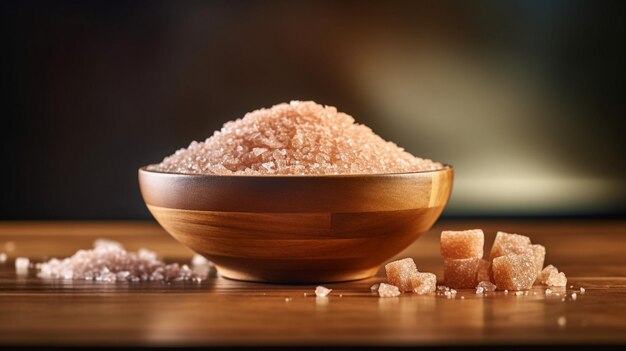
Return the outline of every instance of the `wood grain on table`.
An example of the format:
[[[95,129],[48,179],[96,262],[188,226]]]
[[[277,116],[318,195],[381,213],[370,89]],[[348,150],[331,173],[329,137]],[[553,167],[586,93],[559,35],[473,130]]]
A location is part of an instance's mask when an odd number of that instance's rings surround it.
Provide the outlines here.
[[[313,298],[314,285],[276,285],[240,282],[213,276],[199,284],[194,282],[104,283],[81,281],[45,281],[37,278],[32,270],[27,278],[15,276],[14,257],[25,256],[36,262],[53,257],[67,257],[79,249],[89,248],[95,238],[108,238],[122,242],[129,251],[144,247],[156,251],[169,262],[188,262],[193,253],[173,239],[152,222],[0,222],[0,251],[8,254],[8,261],[0,266],[0,345],[165,345],[169,346],[280,345],[365,345],[604,344],[626,344],[626,220],[447,220],[438,222],[433,229],[398,256],[413,257],[421,271],[429,271],[442,276],[442,260],[439,256],[438,233],[444,229],[482,228],[486,234],[487,251],[497,230],[526,234],[547,248],[546,264],[554,264],[568,275],[567,296],[544,296],[544,288],[536,287],[527,296],[499,293],[489,296],[476,295],[473,290],[460,290],[455,299],[407,294],[396,298],[380,298],[370,293],[370,285],[384,280],[380,271],[378,278],[326,285],[334,290],[328,299]],[[573,302],[569,296],[581,287],[587,290]]]

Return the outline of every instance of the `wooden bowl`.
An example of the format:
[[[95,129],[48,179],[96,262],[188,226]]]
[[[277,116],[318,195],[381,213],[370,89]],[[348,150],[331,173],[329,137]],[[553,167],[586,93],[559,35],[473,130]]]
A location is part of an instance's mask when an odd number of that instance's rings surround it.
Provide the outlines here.
[[[451,193],[453,169],[449,167],[435,171],[396,174],[320,176],[224,176],[177,174],[149,171],[144,167],[139,170],[139,182],[142,195],[150,211],[163,228],[179,241],[212,261],[222,276],[233,279],[250,281],[304,283],[345,281],[366,278],[375,275],[381,264],[403,250],[432,226],[443,210]]]

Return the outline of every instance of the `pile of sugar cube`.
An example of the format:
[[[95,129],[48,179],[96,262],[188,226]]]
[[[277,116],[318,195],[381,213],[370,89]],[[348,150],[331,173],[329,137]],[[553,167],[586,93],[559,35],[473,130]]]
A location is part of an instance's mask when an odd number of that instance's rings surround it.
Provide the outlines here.
[[[532,244],[530,238],[523,235],[497,232],[488,260],[483,259],[484,233],[479,229],[459,231],[443,231],[440,240],[441,247],[440,252],[444,259],[444,281],[446,286],[461,289],[488,287],[488,283],[494,284],[498,290],[511,290],[515,291],[531,289],[534,284],[543,284],[549,286],[566,286],[567,280],[564,273],[559,271],[552,265],[543,268],[546,252],[545,246]]]
[[[568,281],[565,274],[552,265],[543,268],[546,252],[545,246],[532,244],[530,238],[523,235],[498,232],[495,239],[488,259],[484,259],[484,232],[479,229],[458,231],[442,231],[440,241],[440,252],[444,259],[444,283],[446,289],[475,289],[477,293],[496,290],[517,291],[530,289],[535,284],[564,287]],[[432,273],[419,272],[413,258],[404,258],[387,264],[385,268],[387,279],[386,283],[376,284],[370,288],[381,297],[394,297],[406,292],[421,294],[434,293],[437,289],[437,277]]]

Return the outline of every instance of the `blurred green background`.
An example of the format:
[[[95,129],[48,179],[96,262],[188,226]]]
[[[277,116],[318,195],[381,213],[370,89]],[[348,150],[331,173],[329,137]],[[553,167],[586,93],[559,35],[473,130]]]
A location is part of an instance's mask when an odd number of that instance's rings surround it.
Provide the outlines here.
[[[405,2],[331,1],[22,1],[0,3],[1,66],[3,135],[0,156],[3,164],[0,219],[127,219],[150,218],[137,189],[136,171],[139,166],[156,162],[193,140],[203,140],[224,123],[252,110],[297,98],[333,105],[414,154],[454,165],[457,173],[452,199],[444,215],[450,217],[493,216],[625,216],[624,155],[625,39],[623,3],[616,1],[409,1]]]

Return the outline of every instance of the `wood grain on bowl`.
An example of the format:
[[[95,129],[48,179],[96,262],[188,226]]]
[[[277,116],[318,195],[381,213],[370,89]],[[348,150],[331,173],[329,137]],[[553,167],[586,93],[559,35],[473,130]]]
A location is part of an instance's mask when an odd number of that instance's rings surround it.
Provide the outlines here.
[[[436,171],[405,174],[303,177],[295,176],[256,177],[238,176],[206,176],[159,173],[140,169],[139,177],[142,194],[150,211],[165,230],[182,243],[211,259],[222,275],[233,279],[276,282],[324,282],[360,279],[374,275],[380,264],[405,248],[431,227],[444,209],[451,191],[453,171],[450,167]]]

